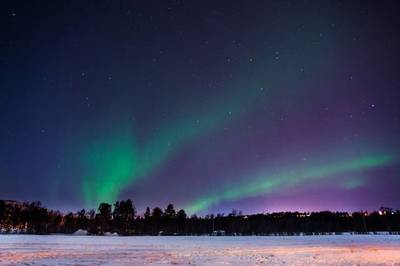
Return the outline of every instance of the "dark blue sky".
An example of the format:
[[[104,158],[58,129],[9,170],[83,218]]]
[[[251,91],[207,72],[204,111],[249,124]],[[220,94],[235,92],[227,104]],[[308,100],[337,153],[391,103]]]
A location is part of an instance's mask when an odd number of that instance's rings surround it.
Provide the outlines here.
[[[171,202],[192,212],[229,212],[233,207],[248,212],[283,210],[346,210],[375,209],[383,205],[399,208],[400,133],[399,18],[399,4],[393,1],[84,1],[1,1],[0,70],[0,198],[22,200],[40,200],[49,207],[74,210],[81,207],[95,207],[98,202],[132,198],[139,209]]]

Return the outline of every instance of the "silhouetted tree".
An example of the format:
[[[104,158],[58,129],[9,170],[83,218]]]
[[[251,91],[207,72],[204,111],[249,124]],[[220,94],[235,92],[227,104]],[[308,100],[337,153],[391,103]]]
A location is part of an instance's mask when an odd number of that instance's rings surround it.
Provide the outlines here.
[[[145,212],[144,215],[145,220],[146,219],[150,218],[151,214],[150,208],[148,207],[147,207]]]
[[[100,234],[103,234],[109,230],[109,226],[112,218],[112,207],[110,204],[106,203],[101,203],[99,206],[98,210],[99,212],[96,216],[97,223],[97,227]]]
[[[159,207],[155,207],[150,214],[150,208],[146,208],[144,218],[140,217],[135,218],[136,210],[131,200],[117,201],[113,212],[110,204],[104,203],[100,204],[97,215],[94,210],[87,212],[83,209],[75,214],[71,213],[64,215],[57,211],[49,211],[38,202],[24,203],[0,200],[0,231],[40,234],[51,233],[72,233],[79,229],[87,229],[90,234],[103,234],[108,231],[117,232],[122,235],[145,234],[157,235],[160,231],[164,234],[192,234],[196,235],[209,234],[214,230],[223,230],[229,235],[273,235],[317,234],[351,232],[364,233],[368,232],[387,231],[398,234],[400,230],[400,211],[385,207],[371,213],[361,211],[350,214],[343,212],[328,212],[330,211],[308,213],[294,212],[282,212],[262,214],[245,215],[234,210],[227,217],[219,213],[216,217],[212,214],[201,217],[194,215],[188,218],[184,210],[180,210],[176,213],[173,205],[169,204],[164,213]]]
[[[92,220],[95,218],[96,214],[95,210],[93,209],[92,209],[88,211],[88,217],[91,221]]]
[[[105,219],[108,221],[111,220],[112,216],[112,214],[111,209],[112,211],[112,206],[110,204],[106,203],[101,203],[98,208],[99,214],[100,215]]]
[[[78,228],[79,229],[87,230],[88,224],[89,219],[88,219],[86,215],[86,211],[83,209],[77,212],[77,218],[76,225]]]
[[[124,235],[130,234],[131,232],[132,223],[133,223],[136,212],[136,211],[132,202],[129,198],[127,201],[117,201],[114,206],[114,210],[113,215],[115,228],[119,234]]]
[[[168,205],[165,211],[164,210],[164,215],[169,218],[171,218],[175,217],[176,213],[174,207],[174,205],[172,204],[168,204]]]
[[[50,211],[48,214],[48,227],[47,229],[48,233],[60,233],[61,231],[61,225],[63,217],[61,213],[58,211]]]
[[[158,207],[155,207],[152,212],[152,218],[160,219],[161,218],[163,214],[162,210]]]
[[[63,232],[66,233],[73,233],[77,230],[76,225],[76,221],[73,213],[71,212],[64,216],[63,225],[64,223],[64,228]]]
[[[36,202],[28,203],[23,203],[23,208],[21,214],[22,221],[21,222],[26,225],[26,229],[28,233],[35,233],[42,234],[47,233],[47,225],[48,215],[47,209],[43,208],[40,201]]]
[[[182,209],[178,211],[176,215],[177,221],[177,227],[178,225],[177,232],[179,234],[185,234],[187,232],[186,227],[186,220],[187,216],[184,210]]]
[[[156,208],[153,208],[151,218],[151,233],[153,234],[157,234],[161,231],[162,225],[162,218],[163,214],[162,210],[158,207],[154,207]]]
[[[176,215],[179,220],[185,220],[187,217],[186,212],[182,209],[178,211],[177,215]]]

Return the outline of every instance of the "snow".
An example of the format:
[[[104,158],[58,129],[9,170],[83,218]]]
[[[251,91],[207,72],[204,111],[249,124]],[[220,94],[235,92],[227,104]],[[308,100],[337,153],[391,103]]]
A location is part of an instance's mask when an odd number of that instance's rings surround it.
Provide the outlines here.
[[[118,236],[118,233],[114,232],[115,233],[107,232],[103,235],[106,236]]]
[[[76,231],[73,233],[73,235],[78,236],[83,236],[88,235],[88,231],[86,230],[80,229]]]
[[[271,236],[267,237],[255,236],[221,237],[203,236],[199,237],[163,236],[110,237],[94,236],[78,236],[56,235],[41,236],[29,235],[0,235],[0,265],[145,265],[174,265],[178,264],[213,265],[282,265],[286,264],[297,265],[400,265],[400,235],[331,235],[309,236]]]

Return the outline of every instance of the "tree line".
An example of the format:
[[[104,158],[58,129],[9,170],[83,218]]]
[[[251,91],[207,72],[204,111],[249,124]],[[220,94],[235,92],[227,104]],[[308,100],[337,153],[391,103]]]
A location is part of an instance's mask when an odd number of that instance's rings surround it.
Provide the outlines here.
[[[109,233],[116,233],[123,236],[136,235],[197,235],[212,234],[241,235],[288,235],[354,232],[359,233],[385,231],[396,233],[400,232],[400,211],[382,207],[379,211],[369,212],[362,211],[353,213],[324,211],[318,212],[282,212],[245,215],[235,210],[228,214],[207,215],[203,217],[195,215],[188,217],[184,209],[176,211],[173,204],[169,204],[163,211],[159,206],[152,209],[147,207],[143,215],[139,215],[131,199],[116,202],[113,206],[107,203],[101,203],[96,211],[83,209],[74,213],[70,212],[65,214],[45,208],[40,202],[20,202],[0,200],[0,229],[2,233],[14,233],[47,234],[58,233],[71,234],[80,229],[85,230],[92,235],[103,235]]]

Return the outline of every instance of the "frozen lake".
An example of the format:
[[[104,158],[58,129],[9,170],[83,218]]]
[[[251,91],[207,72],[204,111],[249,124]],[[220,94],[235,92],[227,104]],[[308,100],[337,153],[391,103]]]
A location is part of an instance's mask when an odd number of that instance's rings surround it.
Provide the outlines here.
[[[129,237],[75,236],[57,235],[44,236],[24,235],[0,235],[0,265],[262,265],[282,265],[286,264],[295,265],[400,265],[400,235],[347,235],[272,237],[211,237],[207,236],[191,237],[153,237],[149,236]]]

